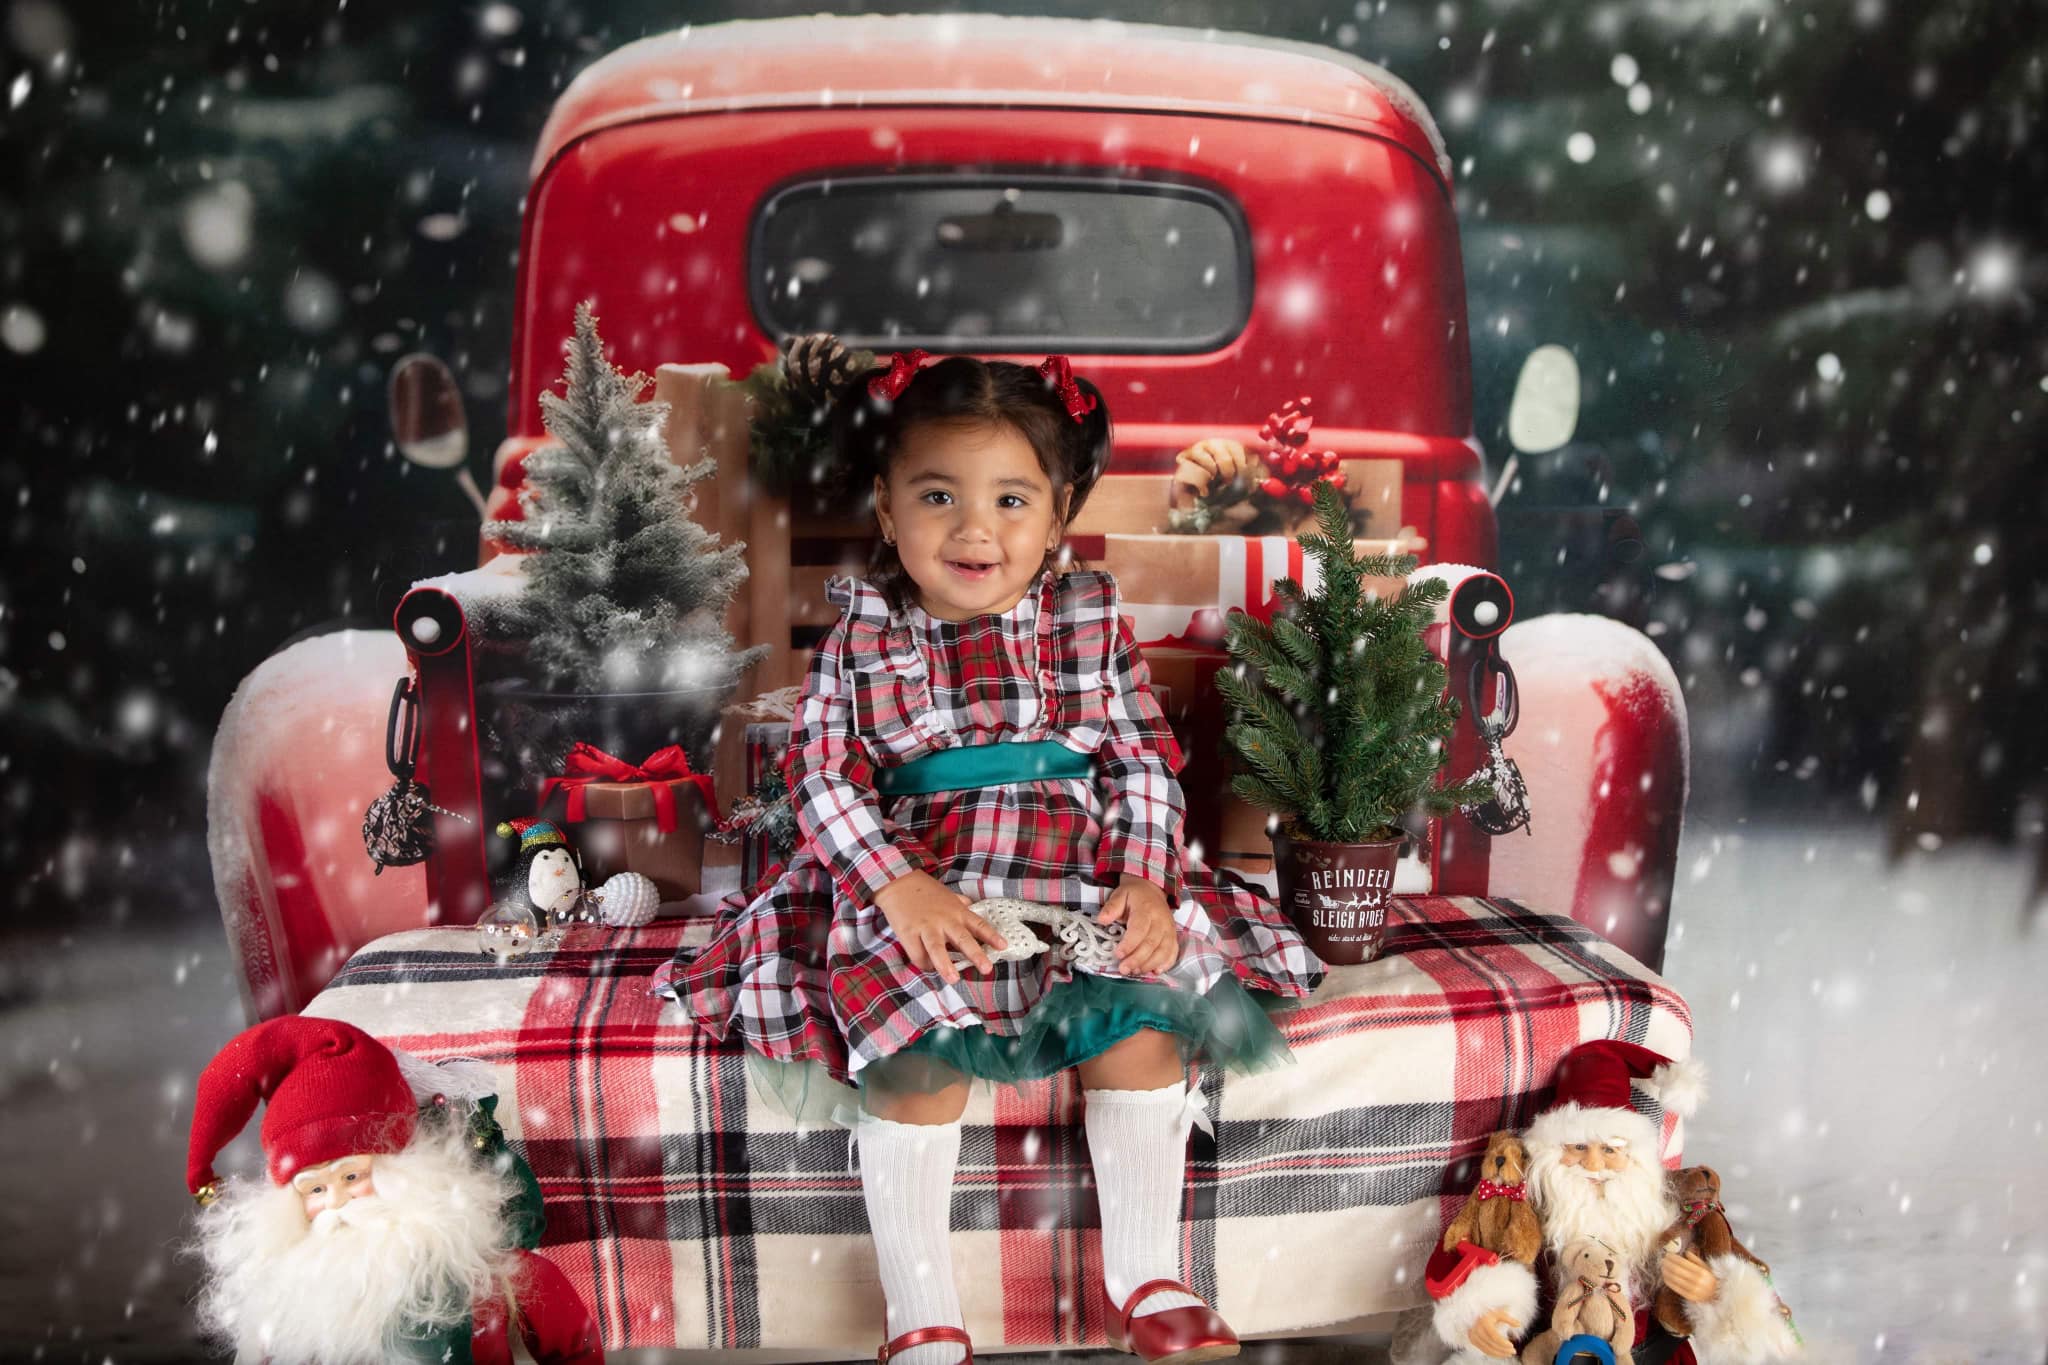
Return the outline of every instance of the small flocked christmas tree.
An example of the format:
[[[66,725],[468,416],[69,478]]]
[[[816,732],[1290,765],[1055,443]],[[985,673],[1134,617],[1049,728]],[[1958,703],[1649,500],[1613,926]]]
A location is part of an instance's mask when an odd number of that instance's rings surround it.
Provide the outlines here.
[[[1417,564],[1414,555],[1357,555],[1345,500],[1329,483],[1319,483],[1313,494],[1317,530],[1298,539],[1321,568],[1321,584],[1313,594],[1289,577],[1274,585],[1282,605],[1270,625],[1242,612],[1229,617],[1227,645],[1236,667],[1219,671],[1216,685],[1233,712],[1224,743],[1240,764],[1232,788],[1243,799],[1279,815],[1296,839],[1355,844],[1399,837],[1399,819],[1417,804],[1438,816],[1493,794],[1486,780],[1436,786],[1458,706],[1444,695],[1447,669],[1428,649],[1423,634],[1449,590],[1440,578],[1409,584],[1390,600],[1366,589],[1367,576],[1406,576]]]
[[[484,533],[518,549],[538,551],[526,566],[524,591],[503,600],[494,613],[493,633],[525,642],[525,665],[542,691],[572,695],[570,706],[509,708],[499,726],[525,779],[552,774],[572,742],[633,744],[619,733],[619,717],[656,722],[649,739],[682,744],[696,769],[704,772],[719,711],[746,669],[767,653],[765,645],[738,651],[723,622],[734,593],[747,576],[743,542],[727,546],[690,518],[691,487],[715,471],[712,458],[681,468],[672,461],[662,433],[668,405],[638,401],[647,379],[622,373],[607,360],[589,302],[576,311],[574,335],[566,342],[566,392],[542,394],[543,424],[555,441],[526,457],[526,519],[488,523]],[[627,752],[615,755],[635,763],[647,754]],[[572,694],[588,694],[592,701],[577,707]]]

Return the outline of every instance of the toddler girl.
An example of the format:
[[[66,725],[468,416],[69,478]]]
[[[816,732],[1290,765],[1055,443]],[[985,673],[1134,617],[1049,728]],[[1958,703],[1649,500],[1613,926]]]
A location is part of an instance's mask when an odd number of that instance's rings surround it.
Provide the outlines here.
[[[855,385],[833,414],[839,455],[873,476],[879,536],[866,580],[833,577],[826,591],[843,616],[814,649],[784,764],[802,845],[779,875],[725,901],[712,939],[665,964],[655,984],[720,1039],[736,1028],[748,1048],[789,1075],[819,1069],[860,1089],[855,1135],[891,1334],[878,1359],[928,1365],[971,1359],[949,1256],[950,1198],[970,1077],[1017,1083],[1078,1066],[1100,1211],[1111,1341],[1149,1361],[1196,1361],[1237,1354],[1237,1337],[1179,1278],[1179,1215],[1189,1126],[1206,1120],[1185,1068],[1197,1056],[1241,1070],[1286,1058],[1286,1043],[1264,1006],[1314,991],[1324,967],[1277,908],[1240,882],[1211,872],[1182,845],[1181,760],[1106,572],[1055,572],[1062,535],[1109,457],[1110,418],[1100,393],[1055,356],[1040,367],[914,352]],[[997,896],[1047,904],[1122,930],[1111,954],[991,959],[1006,939],[969,906]]]

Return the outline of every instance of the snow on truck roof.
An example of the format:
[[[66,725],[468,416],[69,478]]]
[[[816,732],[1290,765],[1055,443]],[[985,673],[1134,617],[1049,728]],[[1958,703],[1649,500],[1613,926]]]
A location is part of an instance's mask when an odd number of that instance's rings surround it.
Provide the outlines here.
[[[530,173],[535,180],[569,145],[609,126],[687,114],[794,108],[930,105],[1054,107],[1186,113],[1312,123],[1383,137],[1404,146],[1449,185],[1451,165],[1444,141],[1424,105],[1406,84],[1382,68],[1334,48],[1258,35],[1106,20],[945,14],[937,15],[820,15],[690,26],[627,44],[584,69],[559,97],[541,135]]]

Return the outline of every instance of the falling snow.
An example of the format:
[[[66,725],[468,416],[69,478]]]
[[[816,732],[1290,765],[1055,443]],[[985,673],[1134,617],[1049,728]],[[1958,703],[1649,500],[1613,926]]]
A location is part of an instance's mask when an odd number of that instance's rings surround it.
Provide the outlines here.
[[[2048,1322],[2038,1045],[2048,1029],[2048,729],[2037,721],[2048,651],[2040,452],[2048,448],[2041,31],[2030,6],[1710,0],[1315,4],[1259,9],[1198,0],[1173,12],[1204,43],[1247,25],[1337,55],[1385,101],[1424,120],[1412,173],[1455,220],[1465,308],[1396,365],[1359,366],[1349,396],[1407,442],[1464,392],[1441,358],[1470,359],[1470,416],[1518,616],[1509,647],[1570,652],[1589,636],[1566,612],[1620,621],[1687,706],[1692,780],[1665,961],[1716,1081],[1687,1149],[1722,1172],[1739,1232],[1772,1263],[1818,1361],[2038,1361]],[[0,1258],[0,1355],[93,1360],[189,1359],[191,1267],[169,1254],[189,1209],[178,1178],[197,1067],[244,1021],[218,894],[253,872],[249,832],[205,817],[215,734],[251,669],[286,648],[307,668],[291,720],[315,743],[321,705],[381,707],[402,667],[389,621],[408,586],[475,567],[478,519],[453,470],[406,460],[386,418],[391,364],[417,350],[446,360],[467,416],[465,473],[487,491],[504,434],[528,165],[547,112],[586,65],[629,42],[702,42],[663,5],[492,0],[404,26],[379,23],[358,0],[283,11],[176,0],[109,22],[78,0],[13,0],[4,13],[8,230],[0,256],[0,505],[9,553],[0,581],[0,842],[13,897],[0,969],[0,1143],[16,1186]],[[1290,186],[1289,214],[1250,225],[1253,273],[1196,219],[1089,220],[1133,235],[1126,264],[1045,282],[960,276],[955,251],[878,215],[789,261],[777,298],[828,311],[860,261],[908,262],[893,298],[946,306],[958,338],[1059,326],[1073,309],[1136,328],[1169,305],[1208,308],[1249,278],[1260,292],[1241,385],[1191,398],[1157,375],[1106,390],[1122,421],[1252,426],[1295,382],[1266,356],[1300,336],[1344,354],[1394,334],[1438,277],[1418,232],[1425,201],[1378,204],[1364,175]],[[654,242],[633,286],[601,304],[608,339],[658,325],[688,335],[695,299],[741,275],[751,209],[724,185],[681,174],[639,202],[607,204],[602,251]],[[863,120],[851,143],[862,167],[925,165],[925,118],[863,110],[864,92],[839,79],[807,100]],[[1227,185],[1243,173],[1226,120],[1207,116],[1169,146],[1172,173]],[[1139,115],[1120,109],[1086,125],[1070,156],[1129,177]],[[1273,118],[1261,144],[1286,176],[1294,93],[1269,83],[1217,92]],[[757,360],[751,324],[661,360]],[[956,15],[903,63],[953,54],[994,19]],[[1555,381],[1517,383],[1542,347],[1572,359],[1569,410]],[[657,662],[665,685],[699,681],[714,655],[684,645]],[[1065,74],[1088,92],[1115,66],[1108,28],[1102,53]],[[649,99],[701,103],[707,87],[654,81]],[[1352,279],[1376,291],[1365,314],[1338,307]],[[1605,876],[1639,874],[1633,850],[1604,859]]]

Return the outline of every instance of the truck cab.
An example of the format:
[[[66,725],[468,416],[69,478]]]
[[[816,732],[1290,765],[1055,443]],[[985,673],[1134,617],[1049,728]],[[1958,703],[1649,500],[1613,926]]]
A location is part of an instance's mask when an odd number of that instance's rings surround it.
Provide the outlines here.
[[[1684,708],[1662,656],[1632,629],[1585,616],[1510,625],[1512,594],[1499,581],[1487,455],[1475,438],[1468,320],[1449,152],[1421,100],[1391,73],[1337,50],[1306,44],[1111,21],[933,15],[812,17],[687,27],[634,42],[589,66],[561,95],[535,149],[523,211],[505,441],[494,455],[488,516],[519,518],[523,459],[545,439],[538,396],[557,381],[576,305],[594,300],[614,363],[647,374],[678,362],[744,375],[790,334],[829,329],[854,346],[1036,361],[1057,351],[1098,384],[1114,411],[1116,442],[1103,485],[1157,483],[1188,444],[1220,434],[1253,444],[1265,415],[1298,394],[1314,397],[1315,443],[1372,472],[1385,494],[1361,512],[1360,535],[1416,545],[1425,566],[1495,604],[1483,630],[1451,611],[1439,643],[1474,711],[1528,716],[1495,746],[1528,777],[1530,827],[1494,838],[1454,815],[1402,890],[1525,895],[1574,915],[1654,968],[1661,956],[1685,785]],[[477,917],[488,827],[511,812],[484,809],[477,776],[474,647],[460,604],[480,580],[458,575],[409,594],[394,634],[305,641],[261,665],[230,703],[209,787],[217,883],[252,1018],[298,1009],[358,947],[384,931]],[[756,579],[789,599],[757,688],[797,681],[796,660],[822,630],[820,580],[848,561],[861,517],[796,508],[748,553]],[[416,677],[423,779],[447,811],[427,865],[374,872],[355,837],[365,803],[386,788],[393,677]],[[1467,714],[1446,770],[1489,762],[1486,737]],[[317,688],[329,744],[304,752],[307,689]],[[475,574],[500,583],[504,546],[482,539]],[[1156,530],[1104,520],[1081,533]],[[716,497],[759,501],[723,479]],[[1101,518],[1130,504],[1097,495]]]

